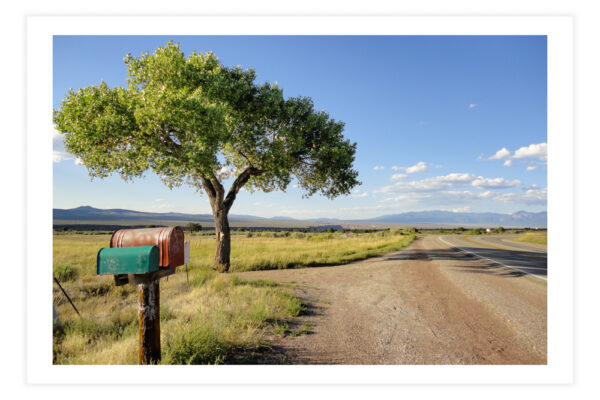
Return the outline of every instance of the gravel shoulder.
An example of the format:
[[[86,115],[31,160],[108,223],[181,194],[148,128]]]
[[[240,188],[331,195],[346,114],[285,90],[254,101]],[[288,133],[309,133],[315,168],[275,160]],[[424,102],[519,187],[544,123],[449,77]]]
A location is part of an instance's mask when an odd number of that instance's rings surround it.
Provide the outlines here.
[[[273,338],[274,350],[283,362],[296,364],[547,364],[547,319],[546,282],[527,275],[519,276],[504,268],[453,250],[433,235],[416,239],[407,249],[380,257],[340,266],[282,270],[244,272],[237,275],[245,279],[266,279],[294,285],[296,294],[308,303],[308,312],[299,318],[292,330],[308,330],[309,334],[278,336]]]

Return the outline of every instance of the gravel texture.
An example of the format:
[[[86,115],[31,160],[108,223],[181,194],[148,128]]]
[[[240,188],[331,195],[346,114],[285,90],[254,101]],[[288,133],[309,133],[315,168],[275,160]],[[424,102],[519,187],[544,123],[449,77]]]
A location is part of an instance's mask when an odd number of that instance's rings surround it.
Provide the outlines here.
[[[454,250],[434,236],[425,236],[418,239],[407,249],[380,257],[341,266],[238,273],[244,279],[265,279],[294,284],[297,295],[308,303],[307,313],[299,318],[291,329],[292,334],[273,338],[278,362],[301,364],[547,364],[547,282],[531,276],[516,274],[511,270]],[[311,333],[293,334],[303,330]]]

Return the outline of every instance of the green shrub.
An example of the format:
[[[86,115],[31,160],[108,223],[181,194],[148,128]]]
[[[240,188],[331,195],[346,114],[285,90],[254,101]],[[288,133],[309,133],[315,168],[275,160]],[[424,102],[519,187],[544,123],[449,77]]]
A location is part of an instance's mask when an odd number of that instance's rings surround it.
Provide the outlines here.
[[[56,279],[60,282],[75,280],[78,276],[78,269],[75,268],[69,265],[58,264],[53,266],[53,274]]]
[[[204,285],[207,281],[212,280],[216,275],[215,271],[211,270],[212,269],[202,268],[204,269],[199,269],[193,273],[192,277],[190,279],[190,285],[193,286],[200,286]]]
[[[94,282],[82,285],[79,287],[80,291],[88,296],[103,296],[109,293],[110,291],[115,289],[114,282],[111,280],[107,281]]]
[[[273,281],[260,279],[254,280],[246,280],[240,278],[235,274],[230,277],[230,283],[235,286],[247,285],[254,287],[275,287],[279,284]]]
[[[291,295],[291,294],[283,292],[278,292],[278,295],[283,301],[285,309],[289,314],[290,316],[295,317],[303,313],[306,309],[306,304],[298,298]]]
[[[176,334],[167,337],[164,349],[163,364],[187,365],[208,364],[223,364],[227,356],[231,349],[220,333],[212,327],[199,321],[194,321],[184,330],[179,330]]]
[[[190,222],[187,224],[187,228],[188,228],[190,232],[197,232],[202,231],[202,225],[199,223]]]

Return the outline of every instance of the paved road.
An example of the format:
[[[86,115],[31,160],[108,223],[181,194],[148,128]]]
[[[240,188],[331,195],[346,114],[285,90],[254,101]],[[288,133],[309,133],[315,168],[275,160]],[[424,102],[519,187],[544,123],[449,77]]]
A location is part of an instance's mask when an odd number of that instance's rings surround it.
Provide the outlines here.
[[[440,237],[440,241],[446,244],[454,246],[469,253],[495,261],[507,267],[513,268],[514,274],[531,274],[542,279],[547,279],[547,257],[546,246],[510,241],[510,237],[504,236],[475,236],[454,235]]]
[[[308,303],[308,313],[300,317],[293,330],[310,327],[312,334],[272,338],[277,356],[270,361],[298,364],[547,364],[547,283],[537,258],[513,254],[508,250],[489,249],[495,252],[486,254],[530,268],[537,275],[525,274],[484,259],[469,255],[447,244],[451,242],[464,245],[479,252],[488,252],[483,244],[475,244],[452,237],[425,236],[418,239],[407,249],[380,257],[340,266],[239,273],[240,277],[248,279],[265,279],[296,284],[296,293]]]

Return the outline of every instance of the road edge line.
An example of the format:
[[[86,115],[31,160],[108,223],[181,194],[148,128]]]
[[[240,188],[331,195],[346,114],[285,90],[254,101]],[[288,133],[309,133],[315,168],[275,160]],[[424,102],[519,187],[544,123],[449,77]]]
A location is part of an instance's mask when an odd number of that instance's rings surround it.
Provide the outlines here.
[[[513,270],[515,270],[528,275],[547,281],[547,278],[542,277],[522,270],[511,266],[509,266],[498,261],[489,258],[470,251],[468,251],[462,248],[447,242],[440,236],[438,236],[439,241],[440,240],[444,243],[450,246],[466,253],[472,254],[478,257],[485,259]]]

